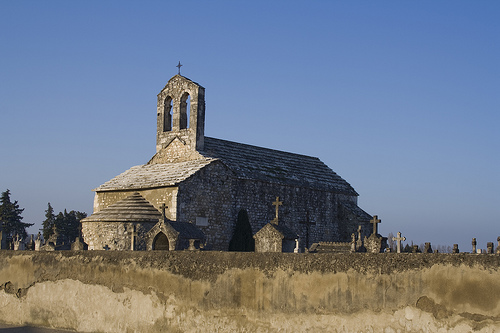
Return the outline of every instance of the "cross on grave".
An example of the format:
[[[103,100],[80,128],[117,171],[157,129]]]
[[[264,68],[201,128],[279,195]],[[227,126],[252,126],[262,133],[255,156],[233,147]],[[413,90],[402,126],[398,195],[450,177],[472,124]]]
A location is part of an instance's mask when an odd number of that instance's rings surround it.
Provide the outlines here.
[[[111,249],[110,248],[107,244],[102,248],[107,251]]]
[[[278,224],[279,208],[283,203],[282,201],[279,201],[279,197],[276,197],[276,201],[272,203],[275,207],[276,206],[275,220],[273,220],[277,223],[275,224]]]
[[[382,220],[378,219],[378,216],[376,215],[374,215],[372,219],[371,221],[370,219],[370,223],[374,224],[373,225],[373,234],[377,235],[378,233],[378,229],[377,224],[382,222],[380,221]]]
[[[133,224],[131,231],[129,233],[131,237],[131,246],[130,250],[133,251],[135,250],[135,242],[137,234],[136,230],[136,226],[134,225]]]
[[[160,207],[162,210],[162,219],[165,220],[166,216],[166,208],[168,208],[164,202]]]
[[[176,66],[178,69],[178,74],[180,75],[181,74],[180,71],[181,67],[183,66],[179,60],[179,62],[177,66]]]
[[[309,238],[310,226],[312,225],[316,225],[316,223],[314,222],[310,222],[309,216],[309,212],[307,210],[306,215],[306,221],[302,221],[298,222],[301,224],[305,224],[306,226],[306,246],[308,249],[309,245]]]
[[[401,242],[406,240],[406,238],[401,236],[401,232],[398,232],[397,235],[397,237],[393,237],[392,240],[397,242],[397,253],[401,253]]]
[[[358,225],[358,230],[357,228],[358,234],[358,239],[356,243],[356,248],[359,249],[363,246],[363,242],[361,236],[362,226],[360,225]]]

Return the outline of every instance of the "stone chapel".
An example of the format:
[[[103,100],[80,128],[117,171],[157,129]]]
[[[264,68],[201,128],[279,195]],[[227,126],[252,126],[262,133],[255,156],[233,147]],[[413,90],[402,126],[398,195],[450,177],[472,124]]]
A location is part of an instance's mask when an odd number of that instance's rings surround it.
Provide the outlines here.
[[[205,89],[197,83],[179,74],[172,77],[157,96],[156,154],[144,165],[134,166],[95,189],[94,213],[81,221],[83,238],[90,249],[143,250],[172,250],[190,247],[227,251],[234,234],[237,217],[240,211],[245,210],[254,236],[275,217],[275,207],[271,204],[278,196],[283,203],[279,208],[279,224],[299,235],[301,247],[307,247],[316,242],[348,242],[361,224],[364,236],[370,236],[370,215],[357,206],[358,194],[352,186],[317,158],[208,137],[204,136],[205,120]]]

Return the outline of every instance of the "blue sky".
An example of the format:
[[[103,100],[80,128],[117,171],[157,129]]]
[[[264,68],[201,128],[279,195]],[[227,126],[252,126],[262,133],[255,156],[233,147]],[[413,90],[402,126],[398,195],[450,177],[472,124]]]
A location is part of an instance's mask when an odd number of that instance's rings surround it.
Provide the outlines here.
[[[500,2],[496,1],[77,1],[0,1],[0,131],[1,135],[0,190],[11,189],[11,197],[24,207],[24,221],[37,224],[29,230],[34,233],[40,227],[48,201],[58,211],[65,209],[92,212],[93,189],[132,166],[145,163],[155,153],[156,95],[176,72],[179,59],[183,63],[182,74],[206,87],[206,135],[240,142],[319,157],[358,190],[360,207],[381,219],[380,232],[386,234],[401,231],[408,241],[446,245],[457,243],[462,251],[471,251],[470,239],[475,236],[481,249],[500,235],[500,175],[500,114]]]

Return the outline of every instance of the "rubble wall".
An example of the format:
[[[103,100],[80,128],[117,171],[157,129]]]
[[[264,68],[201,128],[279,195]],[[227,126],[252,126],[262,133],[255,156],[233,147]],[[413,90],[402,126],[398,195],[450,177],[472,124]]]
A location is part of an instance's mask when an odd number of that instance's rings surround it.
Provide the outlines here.
[[[268,253],[190,252],[64,251],[52,252],[0,251],[0,321],[12,324],[25,324],[64,328],[85,332],[196,332],[200,331],[235,332],[303,332],[354,332],[361,331],[384,332],[412,332],[416,331],[445,332],[492,332],[500,330],[500,255],[444,254],[360,254],[292,254]]]

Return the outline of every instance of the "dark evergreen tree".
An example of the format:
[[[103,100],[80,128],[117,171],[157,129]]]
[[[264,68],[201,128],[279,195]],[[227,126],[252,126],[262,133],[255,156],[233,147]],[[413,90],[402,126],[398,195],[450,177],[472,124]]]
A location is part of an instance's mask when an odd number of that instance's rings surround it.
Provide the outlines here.
[[[20,214],[25,210],[21,208],[20,209],[17,201],[11,202],[10,197],[10,190],[7,189],[5,192],[2,192],[0,200],[0,224],[3,231],[7,238],[13,238],[17,235],[23,238],[27,238],[27,233],[25,229],[33,225],[33,224],[21,222],[23,218]]]
[[[55,221],[55,218],[54,211],[49,201],[47,210],[45,211],[45,215],[46,219],[42,222],[42,231],[43,237],[46,241],[53,233],[53,229]]]
[[[253,238],[253,235],[247,212],[244,210],[240,210],[237,220],[233,236],[229,244],[229,251],[235,251],[250,252],[255,250],[255,242]]]
[[[59,212],[54,218],[54,222],[55,228],[59,236],[60,240],[67,244],[75,241],[76,237],[80,237],[80,220],[86,217],[87,215],[86,213],[72,210],[68,213],[65,208],[64,212]],[[53,230],[49,233],[52,234]]]

